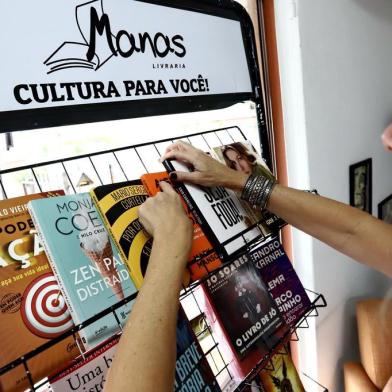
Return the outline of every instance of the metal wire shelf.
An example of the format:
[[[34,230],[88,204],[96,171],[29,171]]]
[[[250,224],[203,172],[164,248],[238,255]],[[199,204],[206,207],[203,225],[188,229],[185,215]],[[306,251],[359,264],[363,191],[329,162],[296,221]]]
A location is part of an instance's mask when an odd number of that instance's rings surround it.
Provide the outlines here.
[[[58,159],[8,169],[0,170],[0,199],[56,189],[63,188],[68,195],[83,191],[77,182],[82,170],[88,171],[88,175],[94,178],[94,186],[139,178],[142,174],[164,170],[156,162],[168,145],[177,140],[184,140],[199,148],[205,150],[239,141],[246,141],[246,137],[238,126],[195,133],[180,137],[163,139],[156,141]],[[48,379],[35,384],[29,369],[28,362],[59,342],[72,336],[79,348],[81,355],[78,361],[83,360],[85,355],[79,343],[77,334],[82,329],[109,314],[113,314],[120,328],[121,324],[116,314],[115,310],[136,298],[137,292],[66,332],[60,336],[31,351],[0,369],[0,377],[19,366],[23,366],[27,376],[32,391],[36,391],[48,382]],[[206,277],[184,288],[181,295],[181,300],[191,296],[195,302],[199,312],[206,324],[206,329],[210,331],[213,343],[204,354],[214,371],[214,377],[220,377],[226,380],[226,384],[233,379],[229,366],[223,355],[199,303],[193,292],[208,276],[211,271],[204,265],[206,269]],[[292,340],[298,340],[297,329],[310,327],[306,318],[318,316],[318,309],[326,306],[325,298],[321,294],[317,294],[307,314],[288,332],[274,349],[285,341]],[[241,383],[238,387],[239,392],[253,376],[262,368],[268,365],[271,353],[262,359]],[[267,237],[261,236],[246,244],[248,248],[258,242],[264,241]],[[111,169],[109,177],[106,169],[115,167],[117,174],[113,177]],[[212,354],[216,349],[220,365],[215,360]],[[227,262],[232,262],[236,255],[232,256]],[[16,177],[20,183],[14,182]],[[106,166],[99,163],[106,162]]]

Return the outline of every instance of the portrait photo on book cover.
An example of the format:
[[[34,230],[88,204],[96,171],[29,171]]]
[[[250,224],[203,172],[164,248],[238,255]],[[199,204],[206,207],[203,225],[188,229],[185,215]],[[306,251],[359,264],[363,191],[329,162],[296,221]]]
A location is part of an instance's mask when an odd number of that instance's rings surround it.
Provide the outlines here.
[[[216,147],[213,150],[215,156],[218,160],[234,170],[242,172],[249,175],[253,174],[256,175],[262,175],[268,178],[273,178],[273,176],[263,159],[256,151],[255,149],[249,141],[242,142],[236,142],[222,146]]]
[[[249,141],[245,141],[241,142],[237,142],[213,148],[211,152],[212,156],[219,161],[234,170],[242,172],[248,175],[253,175],[262,176],[271,179],[275,178],[266,164],[263,158],[258,154],[256,150]],[[278,218],[267,211],[252,208],[247,202],[240,200],[250,219],[249,225],[258,223],[259,228],[260,228],[265,236],[267,236],[285,223]]]
[[[265,349],[273,346],[279,338],[280,334],[279,330],[282,326],[283,322],[280,314],[268,291],[251,263],[247,262],[236,268],[231,267],[224,268],[207,280],[206,288],[212,302],[220,316],[223,325],[237,353],[241,358],[252,346],[256,346]]]

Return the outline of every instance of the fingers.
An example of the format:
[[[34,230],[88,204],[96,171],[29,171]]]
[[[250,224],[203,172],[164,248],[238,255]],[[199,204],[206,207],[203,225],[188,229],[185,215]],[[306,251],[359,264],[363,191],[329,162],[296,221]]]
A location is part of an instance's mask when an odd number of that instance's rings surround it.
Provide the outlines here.
[[[166,149],[165,154],[161,158],[161,163],[166,159],[176,159],[181,160],[185,162],[189,162],[193,163],[192,160],[194,160],[201,151],[197,149],[191,145],[185,142],[181,141],[177,141],[171,145]]]
[[[170,173],[170,178],[173,180],[182,182],[195,183],[199,184],[200,182],[201,173],[196,171],[194,172],[176,172],[178,171]]]
[[[139,221],[147,232],[151,235],[153,234],[153,228],[149,220],[149,213],[151,201],[148,199],[141,205],[140,205],[137,211],[138,213],[138,217]]]
[[[175,190],[173,188],[169,183],[165,181],[161,181],[159,184],[162,191],[163,192],[168,194],[172,194],[174,193],[176,194]]]
[[[161,158],[161,162],[162,162],[167,159],[174,159],[182,162],[187,164],[191,164],[193,165],[197,158],[191,153],[183,151],[177,150],[173,150],[164,154]]]

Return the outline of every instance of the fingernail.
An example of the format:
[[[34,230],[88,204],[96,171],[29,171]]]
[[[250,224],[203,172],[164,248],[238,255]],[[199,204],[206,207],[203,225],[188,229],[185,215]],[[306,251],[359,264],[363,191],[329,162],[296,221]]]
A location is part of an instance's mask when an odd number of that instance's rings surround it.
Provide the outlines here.
[[[171,180],[177,180],[177,174],[174,172],[173,172],[169,174]]]

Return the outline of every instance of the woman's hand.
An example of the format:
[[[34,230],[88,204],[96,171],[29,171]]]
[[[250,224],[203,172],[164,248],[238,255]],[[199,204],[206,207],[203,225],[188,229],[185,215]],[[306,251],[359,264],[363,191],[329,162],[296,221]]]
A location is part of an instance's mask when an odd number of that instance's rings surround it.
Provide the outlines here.
[[[166,182],[160,182],[161,191],[156,196],[148,198],[138,209],[139,219],[147,232],[154,237],[154,242],[159,242],[163,246],[171,245],[169,246],[176,253],[183,253],[188,255],[192,243],[193,227],[192,223],[186,214],[179,195],[174,190],[171,185]]]
[[[186,164],[195,170],[191,172],[172,172],[170,176],[172,180],[187,182],[209,187],[218,186],[222,186],[233,189],[238,190],[242,189],[248,177],[246,174],[231,169],[212,158],[200,150],[195,148],[191,145],[182,141],[178,141],[167,148],[165,154],[161,157],[161,161],[168,159],[175,159]]]

